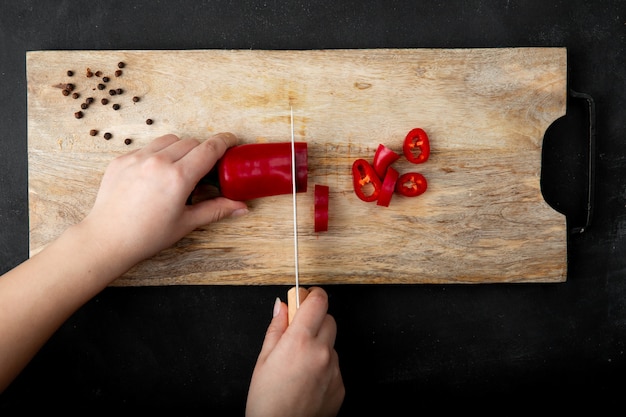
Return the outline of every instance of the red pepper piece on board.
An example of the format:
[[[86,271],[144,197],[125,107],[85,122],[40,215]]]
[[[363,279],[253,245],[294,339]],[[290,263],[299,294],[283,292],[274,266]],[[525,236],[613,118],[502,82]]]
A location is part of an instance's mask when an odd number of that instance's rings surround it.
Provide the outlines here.
[[[380,143],[373,158],[373,167],[377,174],[382,181],[385,177],[387,169],[391,165],[400,158],[399,154]]]
[[[400,174],[392,167],[388,167],[385,177],[383,181],[380,193],[378,198],[377,205],[382,206],[388,207],[390,203],[391,199],[396,188],[396,183]]]
[[[229,148],[218,162],[217,170],[219,186],[222,196],[234,200],[242,201],[262,197],[292,193],[291,146],[290,142],[245,144]],[[308,155],[306,142],[298,142],[294,143],[296,166],[296,192],[306,192],[308,175]]]
[[[413,197],[418,196],[422,194],[426,191],[427,187],[427,183],[426,179],[422,174],[413,172],[409,172],[404,174],[399,177],[396,183],[396,192],[404,196],[409,197]]]
[[[428,160],[430,153],[430,147],[428,135],[422,128],[415,128],[408,133],[403,144],[403,152],[408,161],[417,164],[425,162]]]
[[[329,186],[316,184],[314,190],[314,232],[323,232],[328,230],[328,223],[329,215],[328,217],[329,191]]]
[[[352,168],[353,184],[355,193],[360,200],[367,202],[372,202],[377,200],[382,186],[382,184],[373,167],[364,159],[358,159],[354,161]]]

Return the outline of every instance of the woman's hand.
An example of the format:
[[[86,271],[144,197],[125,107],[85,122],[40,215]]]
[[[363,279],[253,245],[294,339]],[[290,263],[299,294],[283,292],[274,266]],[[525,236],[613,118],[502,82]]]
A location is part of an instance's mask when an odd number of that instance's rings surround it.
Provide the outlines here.
[[[313,416],[336,416],[344,399],[345,390],[334,345],[337,330],[335,320],[327,313],[328,299],[326,292],[322,288],[312,287],[308,296],[302,302],[291,324],[288,324],[287,306],[277,299],[274,310],[274,317],[270,324],[253,374],[247,401],[246,417],[267,416],[277,417],[284,416],[296,417]]]
[[[106,170],[93,208],[80,226],[89,229],[90,235],[97,239],[104,248],[103,252],[113,254],[117,260],[125,260],[128,267],[172,245],[196,228],[232,215],[244,214],[247,210],[245,203],[219,197],[191,205],[186,205],[186,201],[201,178],[210,170],[229,147],[236,144],[237,138],[229,133],[220,133],[201,143],[194,139],[181,140],[174,135],[166,135],[158,138],[143,148],[124,155],[112,161]]]

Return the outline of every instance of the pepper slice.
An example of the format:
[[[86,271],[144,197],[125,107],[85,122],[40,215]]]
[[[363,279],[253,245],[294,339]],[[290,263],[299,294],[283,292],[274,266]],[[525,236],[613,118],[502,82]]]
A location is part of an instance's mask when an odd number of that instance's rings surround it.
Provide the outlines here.
[[[377,174],[380,179],[384,179],[386,174],[387,168],[400,158],[399,154],[380,143],[373,158],[373,167]]]
[[[413,197],[418,196],[422,194],[426,191],[427,187],[427,183],[426,179],[422,174],[413,172],[409,172],[404,174],[399,177],[396,183],[396,192],[404,196],[409,197]]]
[[[394,192],[399,175],[398,171],[397,171],[392,167],[388,167],[384,180],[382,184],[381,191],[378,198],[377,205],[382,206],[388,207]]]
[[[314,232],[323,232],[328,230],[328,220],[329,186],[316,184],[314,190]]]
[[[222,196],[234,200],[242,201],[262,197],[285,194],[291,194],[293,190],[291,166],[292,162],[290,142],[245,144],[229,148],[218,162],[217,170],[219,186]],[[306,192],[307,188],[308,168],[307,142],[296,142],[294,146],[296,166],[296,192]]]
[[[408,133],[403,144],[403,152],[407,160],[415,164],[426,162],[428,160],[430,153],[430,147],[428,135],[422,128],[415,128]]]
[[[377,200],[381,190],[382,184],[373,167],[365,159],[356,159],[352,165],[353,183],[355,193],[360,200],[367,202],[372,202]]]

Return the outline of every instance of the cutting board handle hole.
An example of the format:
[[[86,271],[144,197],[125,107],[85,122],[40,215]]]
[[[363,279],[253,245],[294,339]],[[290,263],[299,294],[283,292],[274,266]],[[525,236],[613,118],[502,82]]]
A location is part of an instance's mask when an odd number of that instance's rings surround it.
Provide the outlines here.
[[[592,223],[595,177],[595,103],[590,95],[570,90],[568,97],[566,115],[556,120],[549,126],[544,135],[542,152],[541,190],[545,200],[553,208],[566,216],[569,230],[573,233],[583,233]]]

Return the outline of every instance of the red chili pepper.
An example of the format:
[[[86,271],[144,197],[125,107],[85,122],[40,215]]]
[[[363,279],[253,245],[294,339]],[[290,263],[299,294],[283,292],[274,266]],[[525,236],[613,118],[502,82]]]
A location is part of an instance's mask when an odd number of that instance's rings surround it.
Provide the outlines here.
[[[364,159],[356,159],[353,164],[352,169],[354,190],[358,198],[366,202],[372,202],[377,200],[382,186],[381,180],[378,177],[373,167]]]
[[[413,197],[418,196],[422,194],[426,191],[427,187],[427,183],[426,179],[422,174],[413,172],[409,172],[404,174],[399,177],[396,183],[396,191],[400,194],[407,197]]]
[[[242,201],[269,196],[292,193],[291,142],[282,142],[280,143],[246,144],[229,148],[218,162],[217,166],[219,187],[222,196],[230,199]],[[306,192],[307,188],[308,168],[307,142],[295,142],[296,176],[296,192]]]
[[[422,163],[428,160],[430,153],[430,145],[428,136],[424,130],[420,128],[415,128],[408,133],[403,144],[403,152],[408,161],[417,164]]]
[[[316,184],[314,191],[314,231],[319,232],[328,231],[328,218],[329,188],[328,186]]]
[[[373,158],[373,167],[377,174],[380,179],[384,179],[388,167],[400,158],[399,154],[380,143]]]
[[[388,167],[384,180],[382,184],[381,190],[378,198],[377,205],[382,206],[388,207],[389,205],[395,189],[399,174],[393,167]]]

